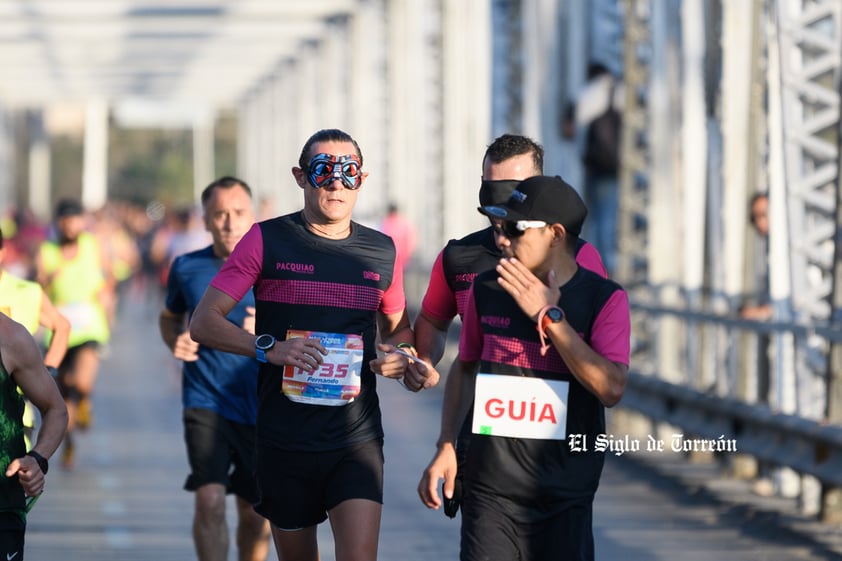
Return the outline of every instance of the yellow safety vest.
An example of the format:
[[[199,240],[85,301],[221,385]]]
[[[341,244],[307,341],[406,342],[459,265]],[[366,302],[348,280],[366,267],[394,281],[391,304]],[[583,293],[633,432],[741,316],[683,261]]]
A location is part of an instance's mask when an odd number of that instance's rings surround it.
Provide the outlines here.
[[[59,310],[71,323],[71,330],[68,346],[73,347],[89,341],[107,343],[110,337],[110,331],[105,311],[99,300],[99,293],[106,281],[101,265],[98,241],[90,233],[81,233],[77,241],[79,250],[73,259],[65,259],[62,255],[60,246],[55,242],[44,242],[39,249],[39,258],[44,270],[51,279],[46,289],[48,295]]]
[[[42,287],[38,283],[19,278],[7,272],[0,272],[0,311],[24,326],[34,336],[39,328],[39,323],[43,293]]]

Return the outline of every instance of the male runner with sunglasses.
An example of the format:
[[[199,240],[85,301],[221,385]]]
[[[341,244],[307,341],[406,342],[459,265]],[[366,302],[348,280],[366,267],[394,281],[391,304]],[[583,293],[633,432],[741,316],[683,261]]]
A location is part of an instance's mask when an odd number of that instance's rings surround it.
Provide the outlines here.
[[[376,560],[383,493],[383,430],[374,374],[402,379],[411,362],[396,350],[398,346],[412,348],[413,335],[405,305],[402,271],[395,263],[395,247],[390,237],[352,221],[352,210],[366,178],[361,152],[355,140],[343,131],[333,129],[316,132],[306,143],[292,173],[305,198],[302,211],[257,223],[242,239],[213,281],[195,311],[190,334],[201,344],[253,357],[259,360],[256,476],[261,497],[254,508],[270,521],[279,558],[288,561],[318,561],[317,525],[330,517],[338,559]],[[257,338],[224,319],[227,313],[250,288],[254,287]],[[436,370],[416,362],[412,367],[438,379]],[[383,343],[378,348],[388,354],[377,359],[375,341],[378,333]]]
[[[463,317],[466,298],[474,278],[480,273],[495,267],[502,254],[495,243],[493,230],[490,226],[457,240],[451,240],[440,253],[435,261],[420,313],[415,321],[415,338],[419,357],[435,366],[441,358],[445,348],[448,328],[456,315]],[[504,134],[493,141],[487,149],[482,162],[482,182],[479,194],[480,205],[504,204],[521,180],[543,173],[543,147],[532,139],[520,135]],[[606,272],[598,252],[591,244],[579,238],[576,249],[576,260],[582,266],[605,277]],[[459,436],[457,447],[460,467],[464,462],[470,440],[470,426],[467,421]],[[461,476],[458,476],[455,494],[445,503],[445,514],[452,517],[456,515],[461,493]],[[411,371],[404,381],[410,389],[419,389],[425,381],[421,378],[414,379]],[[453,383],[448,378],[447,385]]]
[[[604,462],[604,453],[592,450],[595,437],[605,432],[605,407],[613,407],[623,396],[628,371],[630,326],[628,297],[618,284],[577,265],[574,255],[587,210],[579,195],[559,177],[536,176],[521,182],[505,204],[483,206],[479,210],[491,219],[497,244],[503,254],[496,268],[477,275],[467,297],[457,359],[449,372],[443,408],[438,450],[419,483],[419,496],[428,508],[439,508],[442,503],[437,488],[442,478],[445,497],[453,493],[457,467],[455,440],[471,405],[476,403],[471,420],[473,436],[464,471],[464,493],[462,503],[461,560],[520,559],[543,561],[558,559],[593,560],[592,505]]]

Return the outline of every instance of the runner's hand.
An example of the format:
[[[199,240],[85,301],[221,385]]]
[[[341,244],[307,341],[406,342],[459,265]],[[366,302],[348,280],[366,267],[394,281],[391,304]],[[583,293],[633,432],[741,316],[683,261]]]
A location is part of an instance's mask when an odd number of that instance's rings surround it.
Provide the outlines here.
[[[32,497],[38,495],[43,492],[45,483],[45,478],[37,461],[32,456],[26,456],[12,460],[5,473],[6,477],[13,477],[16,473],[26,496]]]
[[[498,282],[504,289],[516,302],[523,312],[529,316],[533,321],[537,321],[538,315],[543,307],[557,304],[560,296],[559,286],[555,278],[555,273],[551,270],[548,274],[546,284],[515,258],[504,258],[499,261],[496,269],[499,274]]]
[[[298,337],[277,342],[270,350],[266,352],[266,357],[269,362],[279,365],[290,365],[307,371],[312,372],[319,368],[323,361],[323,356],[328,354],[327,349],[322,345],[318,339]]]
[[[193,340],[190,336],[189,331],[185,331],[179,335],[176,339],[173,351],[173,356],[177,359],[187,362],[193,362],[197,361],[199,357],[198,353],[199,347],[199,343]]]
[[[440,381],[440,375],[436,369],[424,361],[418,360],[412,362],[408,367],[404,376],[404,386],[411,391],[416,392],[422,389],[428,389],[433,387]]]
[[[246,306],[246,314],[244,318],[242,326],[244,330],[253,335],[255,334],[255,318],[256,308],[251,306]]]
[[[446,443],[441,446],[431,462],[423,473],[417,489],[422,503],[429,508],[438,510],[443,503],[438,493],[439,482],[443,480],[442,491],[444,496],[449,499],[453,497],[455,481],[457,470],[457,462],[455,449],[452,443]]]
[[[410,363],[410,359],[402,354],[394,352],[397,348],[393,345],[387,344],[379,344],[377,349],[387,354],[371,360],[369,364],[372,371],[387,378],[398,379],[403,379],[406,371]]]

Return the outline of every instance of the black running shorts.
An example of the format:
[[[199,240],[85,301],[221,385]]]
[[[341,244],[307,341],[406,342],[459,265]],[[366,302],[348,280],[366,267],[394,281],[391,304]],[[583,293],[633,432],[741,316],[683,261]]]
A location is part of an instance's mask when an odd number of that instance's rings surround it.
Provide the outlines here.
[[[348,499],[366,499],[382,504],[383,498],[383,439],[377,439],[356,444],[342,449],[320,452],[285,451],[263,446],[258,446],[257,469],[257,480],[261,498],[254,509],[277,527],[284,530],[297,530],[316,525],[326,520],[328,511]]]
[[[462,505],[462,516],[460,561],[477,561],[491,559],[510,561],[525,559],[532,561],[555,561],[561,559],[567,561],[594,561],[594,545],[592,525],[592,504],[576,503],[551,517],[530,522],[519,522],[510,517],[497,501],[473,494],[464,498]]]
[[[183,487],[189,491],[194,491],[201,486],[212,483],[217,483],[226,487],[227,493],[232,493],[253,504],[258,499],[256,484],[254,478],[254,457],[255,427],[231,421],[210,410],[194,408],[186,408],[183,414],[184,434],[191,471]]]

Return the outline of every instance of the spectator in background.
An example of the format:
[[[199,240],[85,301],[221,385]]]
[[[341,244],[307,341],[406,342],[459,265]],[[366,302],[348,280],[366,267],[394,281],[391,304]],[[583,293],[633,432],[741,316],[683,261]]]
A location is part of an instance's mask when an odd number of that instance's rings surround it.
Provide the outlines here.
[[[117,213],[117,208],[114,203],[109,203],[104,207],[96,212],[92,232],[99,242],[111,266],[115,284],[112,300],[106,310],[110,325],[114,325],[120,300],[125,296],[131,280],[140,267],[140,256],[137,244],[120,219]]]
[[[621,117],[624,93],[622,85],[606,66],[598,62],[593,62],[588,66],[587,81],[582,91],[578,94],[574,103],[568,106],[562,135],[569,139],[575,139],[580,151],[584,172],[583,196],[589,211],[589,225],[586,230],[586,236],[602,255],[609,276],[615,275],[617,263],[617,216],[619,205],[619,189],[618,176],[620,161]]]
[[[749,200],[749,221],[756,233],[753,269],[756,292],[739,310],[740,317],[747,320],[764,321],[772,318],[772,311],[769,290],[768,259],[768,238],[769,230],[768,207],[769,202],[767,192],[757,192]],[[769,404],[771,384],[770,355],[770,346],[771,342],[769,333],[757,333],[757,399],[759,403]],[[759,496],[773,496],[777,491],[773,477],[774,471],[772,467],[764,462],[758,462],[758,477],[752,485],[752,491]]]
[[[4,264],[4,269],[18,277],[29,279],[33,278],[35,273],[34,258],[40,245],[47,236],[48,228],[37,219],[32,211],[28,209],[13,209],[2,224],[5,235],[6,253]]]
[[[159,280],[162,287],[166,287],[170,267],[174,259],[179,255],[205,247],[211,241],[211,237],[205,229],[199,216],[191,207],[185,207],[168,214],[167,219],[167,225],[157,231],[152,242],[151,253],[151,258],[158,268]]]
[[[405,217],[400,213],[396,203],[392,202],[388,204],[387,213],[380,227],[381,231],[392,238],[394,242],[396,250],[396,261],[403,271],[407,270],[405,266],[409,263],[417,245],[417,231],[414,225]]]
[[[768,196],[765,192],[754,194],[749,203],[749,220],[758,235],[758,247],[756,252],[755,269],[757,280],[758,292],[754,302],[743,306],[740,310],[740,316],[745,319],[764,320],[771,318],[772,314],[769,292],[768,263],[768,238],[769,230],[768,207],[769,203]]]

